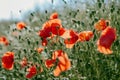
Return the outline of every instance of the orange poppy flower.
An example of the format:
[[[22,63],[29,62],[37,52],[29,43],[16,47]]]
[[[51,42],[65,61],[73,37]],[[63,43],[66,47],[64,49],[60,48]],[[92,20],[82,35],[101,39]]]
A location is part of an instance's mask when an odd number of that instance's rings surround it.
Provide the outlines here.
[[[17,25],[16,25],[18,30],[21,30],[26,27],[26,24],[23,22],[18,22]]]
[[[70,69],[71,65],[70,61],[66,53],[65,54],[62,50],[58,50],[54,52],[52,58],[53,59],[57,59],[58,57],[58,62],[57,66],[53,72],[54,76],[59,76],[61,72],[65,71],[69,69]]]
[[[54,59],[47,59],[45,62],[45,66],[48,68],[52,67],[53,65],[54,67],[54,63],[57,61]]]
[[[61,56],[63,55],[63,51],[61,50],[57,50],[55,51],[54,51],[52,55],[52,59],[56,59]]]
[[[99,51],[102,53],[107,54],[111,54],[112,52],[112,50],[110,48],[112,44],[116,38],[116,29],[112,28],[109,26],[104,30],[102,32],[100,38],[97,42],[98,50]]]
[[[105,29],[107,26],[107,21],[102,18],[103,19],[100,19],[97,23],[96,22],[94,26],[96,30],[100,31]]]
[[[60,65],[64,68],[61,68],[61,71],[65,71],[69,69],[71,65],[70,61],[66,53],[65,52],[62,56],[58,57],[59,63],[58,63],[60,67]]]
[[[52,55],[52,59],[50,59],[46,60],[45,64],[47,68],[49,68],[53,66],[55,66],[53,65],[57,62],[57,65],[54,71],[53,72],[54,76],[59,76],[61,72],[65,71],[69,69],[70,69],[71,65],[70,61],[66,53],[65,53],[61,50],[56,50],[58,51],[54,51]],[[58,59],[58,63],[57,60],[57,58]]]
[[[38,48],[36,49],[38,53],[40,53],[45,49],[41,47],[42,48]]]
[[[58,14],[59,13],[55,12],[50,16],[50,19],[57,19],[58,18]]]
[[[7,52],[3,55],[2,60],[2,67],[8,70],[12,70],[14,65],[14,53],[12,52]]]
[[[69,31],[69,36],[70,38],[68,38],[64,40],[64,42],[66,46],[66,48],[72,48],[77,41],[78,39],[78,34],[72,30]],[[68,35],[66,34],[66,35]],[[64,34],[65,35],[65,34]],[[67,37],[67,36],[66,37]]]
[[[21,68],[25,68],[23,67],[27,66],[27,59],[25,57],[21,60],[23,61],[20,61]]]
[[[27,69],[28,73],[26,76],[26,78],[31,78],[37,74],[37,70],[36,66],[31,66],[31,67]]]
[[[61,28],[61,20],[59,19],[52,19],[54,20],[49,20],[44,23],[42,27],[42,29],[45,29],[51,27],[52,24],[58,24]]]
[[[0,43],[6,45],[6,47],[9,43],[6,37],[2,36],[4,37],[0,37]]]
[[[59,76],[61,72],[65,71],[69,69],[71,65],[70,61],[66,61],[64,66],[63,64],[59,62],[57,66],[53,72],[54,76]]]
[[[94,35],[92,31],[83,31],[79,33],[79,41],[82,41],[80,42],[85,41],[89,41],[93,36]]]

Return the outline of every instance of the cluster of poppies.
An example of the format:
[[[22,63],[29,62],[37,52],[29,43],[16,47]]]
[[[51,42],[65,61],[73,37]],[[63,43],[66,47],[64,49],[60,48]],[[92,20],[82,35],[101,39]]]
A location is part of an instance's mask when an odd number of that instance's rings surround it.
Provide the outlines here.
[[[98,46],[97,50],[102,53],[107,54],[112,54],[111,46],[114,41],[115,41],[117,37],[116,33],[116,29],[111,27],[112,26],[107,25],[108,21],[103,19],[99,20],[96,24],[95,22],[95,29],[99,31],[101,31],[101,33],[100,37],[97,42],[97,46]]]
[[[58,17],[58,14],[57,13],[53,13],[50,17],[50,19],[43,24],[42,28],[39,32],[38,35],[39,33],[39,35],[42,39],[42,45],[45,46],[46,46],[48,42],[47,39],[47,38],[50,39],[54,37],[54,36],[58,36],[64,39],[64,43],[66,46],[66,48],[72,48],[75,44],[75,43],[79,42],[83,42],[88,41],[92,38],[94,37],[94,35],[93,31],[85,31],[79,32],[79,33],[73,30],[74,29],[69,29],[71,30],[62,27],[61,21]],[[102,18],[103,19],[101,19],[97,22],[95,23],[94,28],[97,31],[101,33],[100,37],[97,42],[98,50],[100,52],[106,54],[111,54],[112,52],[112,50],[110,49],[113,42],[115,41],[116,37],[116,29],[111,27],[109,24],[109,21]]]
[[[67,29],[62,26],[62,22],[58,17],[58,13],[53,13],[50,17],[50,19],[43,24],[42,29],[39,30],[38,34],[41,38],[42,42],[41,43],[43,47],[48,45],[48,39],[51,39],[57,36],[58,37],[63,39],[64,40],[64,44],[66,47],[67,48],[73,48],[74,45],[78,42],[83,42],[88,41],[94,37],[94,35],[93,31],[87,31],[77,32],[72,29]],[[100,19],[99,21],[95,23],[94,28],[96,31],[100,32],[100,37],[97,41],[97,50],[101,53],[108,54],[112,54],[111,46],[114,41],[115,41],[116,37],[116,29],[111,27],[112,26],[108,25],[108,21],[104,19]],[[46,59],[45,61],[45,65],[48,69],[54,66],[55,66],[55,69],[53,71],[53,75],[55,76],[59,76],[60,74],[61,73],[70,69],[71,65],[71,62],[69,58],[68,57],[67,53],[62,50],[57,50],[52,53],[52,57],[50,59]],[[4,53],[1,60],[2,64],[2,67],[8,70],[12,70],[14,67],[14,52],[7,52],[5,53]],[[31,66],[27,69],[26,79],[27,78],[31,78],[37,74],[38,73],[43,71],[43,69],[39,64],[35,64]],[[19,64],[21,65],[21,68],[23,68],[29,64],[32,64],[24,57]],[[18,30],[21,30],[25,28],[26,26],[27,25],[23,22],[18,22],[16,26]],[[0,44],[9,45],[9,42],[6,37],[2,36],[0,38]],[[40,53],[45,49],[43,48],[39,48],[35,50],[39,51],[37,52]],[[36,68],[39,67],[39,69]]]
[[[50,39],[56,37],[54,36],[58,36],[64,39],[64,42],[66,46],[66,48],[72,48],[73,47],[75,43],[79,42],[88,41],[93,37],[93,32],[91,31],[83,31],[79,33],[78,33],[72,29],[70,29],[70,30],[63,27],[62,24],[61,20],[58,18],[58,14],[57,13],[53,13],[50,17],[50,19],[43,24],[42,28],[38,33],[39,37],[40,36],[42,40],[42,45],[45,46],[46,46],[48,42],[47,39]]]

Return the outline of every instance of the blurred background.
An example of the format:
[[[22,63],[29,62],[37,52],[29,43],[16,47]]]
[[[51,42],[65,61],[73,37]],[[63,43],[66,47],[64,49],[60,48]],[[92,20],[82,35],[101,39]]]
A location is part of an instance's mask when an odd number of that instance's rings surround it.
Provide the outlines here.
[[[64,9],[65,6],[63,5],[67,4],[67,7],[69,4],[69,7],[73,8],[78,7],[85,8],[85,5],[84,4],[80,5],[78,6],[80,7],[73,5],[71,7],[71,4],[76,3],[82,3],[88,0],[75,0],[77,1],[73,0],[11,0],[13,1],[7,0],[0,0],[0,6],[1,4],[0,11],[1,11],[0,16],[0,20],[11,19],[23,19],[24,15],[29,13],[32,12],[38,11],[42,12],[46,10],[50,11],[55,10],[59,11]]]
[[[64,20],[63,21],[63,25],[67,27],[72,27],[67,23],[71,23],[71,21],[81,22],[82,26],[89,26],[91,25],[87,25],[89,24],[84,25],[85,21],[89,22],[93,24],[96,21],[101,18],[106,18],[110,20],[113,15],[114,12],[116,16],[116,13],[117,11],[119,15],[120,5],[120,0],[11,0],[0,0],[0,35],[5,34],[4,31],[4,30],[9,29],[10,25],[12,24],[16,24],[16,22],[23,21],[27,23],[28,25],[33,27],[38,26],[40,27],[45,21],[49,19],[50,14],[52,14],[54,12],[58,12],[59,14],[60,19]],[[95,21],[93,23],[91,20],[91,19]]]

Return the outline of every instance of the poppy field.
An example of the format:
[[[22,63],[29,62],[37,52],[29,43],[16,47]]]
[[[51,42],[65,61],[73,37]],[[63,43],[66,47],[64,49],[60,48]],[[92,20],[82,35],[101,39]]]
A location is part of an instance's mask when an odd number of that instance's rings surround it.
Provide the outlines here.
[[[61,10],[60,7],[57,11],[57,8],[51,11],[46,9],[44,12],[39,12],[29,13],[25,14],[26,18],[24,20],[12,21],[7,22],[0,26],[0,80],[3,78],[7,80],[63,80],[120,80],[120,36],[119,38],[120,30],[120,0],[95,0],[97,1],[91,0],[85,3],[86,7],[83,9],[79,8],[80,6],[79,0],[76,2],[72,3],[75,7],[75,9],[70,7],[68,3],[64,0],[63,1],[64,5],[64,9]],[[51,1],[54,2],[54,0]]]

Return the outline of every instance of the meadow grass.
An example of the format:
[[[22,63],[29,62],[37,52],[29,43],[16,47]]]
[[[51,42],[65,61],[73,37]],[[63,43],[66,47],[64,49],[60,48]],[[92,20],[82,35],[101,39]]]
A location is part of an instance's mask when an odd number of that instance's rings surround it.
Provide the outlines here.
[[[37,12],[32,14],[34,15],[28,15],[31,13],[27,13],[27,18],[23,21],[27,24],[26,28],[21,31],[17,30],[16,27],[16,23],[14,23],[18,21],[13,21],[12,23],[9,21],[5,23],[1,23],[0,29],[0,36],[4,35],[7,36],[8,40],[9,40],[10,44],[9,46],[0,45],[0,59],[4,53],[8,51],[12,51],[15,53],[14,66],[13,70],[10,71],[2,68],[2,64],[0,64],[0,77],[2,76],[6,77],[6,80],[14,80],[11,78],[15,78],[15,80],[27,80],[25,76],[26,74],[26,70],[29,66],[25,67],[24,69],[20,69],[20,65],[19,64],[20,60],[24,57],[26,57],[30,62],[38,64],[43,67],[43,72],[38,74],[34,76],[31,80],[51,80],[56,79],[61,80],[65,78],[69,80],[120,80],[120,36],[119,38],[120,30],[120,5],[120,1],[118,0],[111,0],[106,3],[102,0],[98,0],[93,4],[91,6],[91,3],[86,3],[87,7],[83,10],[77,9],[72,9],[67,6],[62,12],[55,10],[59,15],[59,17],[62,21],[62,25],[65,27],[63,28],[72,29],[78,32],[79,32],[87,30],[90,30],[94,32],[94,36],[90,41],[86,42],[79,42],[75,44],[73,48],[69,49],[66,48],[63,39],[60,39],[60,41],[56,43],[52,43],[51,39],[50,41],[49,39],[48,44],[45,48],[44,46],[44,51],[40,54],[39,55],[35,49],[36,48],[41,47],[41,39],[37,34],[38,31],[42,28],[42,24],[48,20],[50,15],[50,14],[55,11],[41,12]],[[110,21],[110,25],[115,28],[116,28],[117,32],[117,38],[112,45],[111,50],[112,48],[113,52],[111,55],[106,55],[101,53],[97,50],[97,46],[96,43],[100,36],[100,33],[98,32],[94,29],[94,25],[99,19],[103,18]],[[52,54],[52,52],[61,49],[67,53],[69,58],[71,62],[71,66],[70,70],[61,73],[59,77],[54,77],[52,72],[56,68],[54,67],[47,69],[45,66],[45,62],[44,64],[43,58],[46,59],[51,58]],[[17,36],[13,36],[12,34],[15,30],[19,35]],[[57,37],[53,38],[56,39]]]

